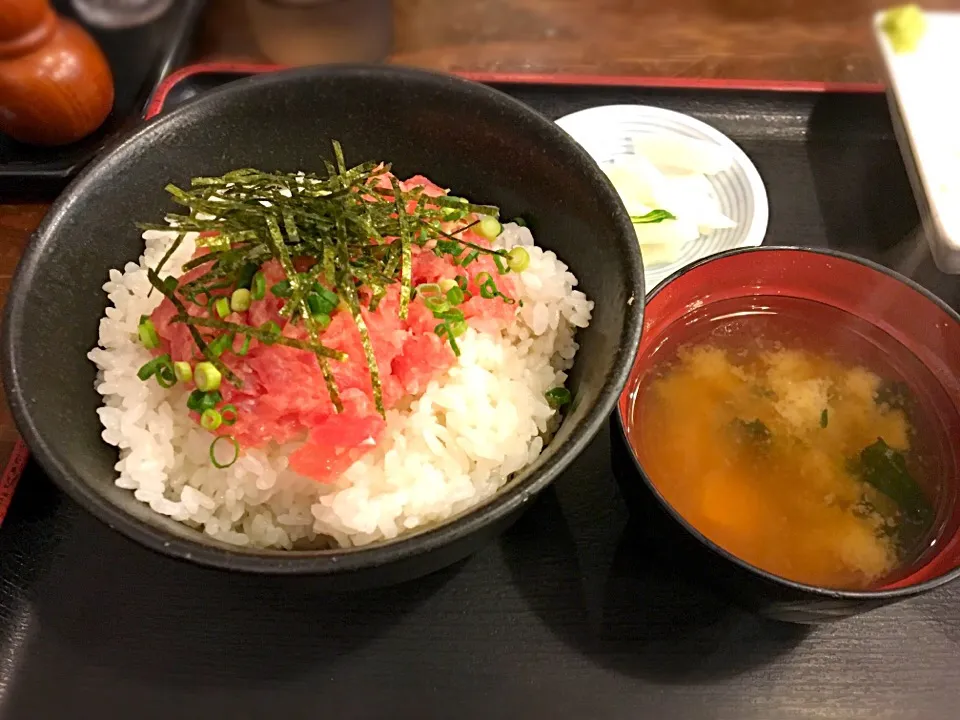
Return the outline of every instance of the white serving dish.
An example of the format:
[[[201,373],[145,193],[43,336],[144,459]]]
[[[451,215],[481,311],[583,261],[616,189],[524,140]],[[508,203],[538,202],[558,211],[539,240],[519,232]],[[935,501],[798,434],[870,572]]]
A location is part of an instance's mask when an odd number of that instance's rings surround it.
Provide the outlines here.
[[[932,254],[937,266],[945,273],[960,274],[960,113],[960,85],[957,81],[960,70],[960,12],[925,12],[927,30],[913,53],[896,54],[881,27],[883,12],[874,15],[873,31],[882,54],[888,81],[888,96],[894,128],[913,189]]]
[[[723,214],[737,223],[735,228],[716,230],[684,246],[680,256],[674,262],[644,265],[647,294],[671,274],[700,259],[724,251],[761,245],[766,234],[769,217],[768,198],[764,184],[755,166],[741,148],[725,135],[711,126],[688,115],[666,109],[641,105],[610,105],[590,108],[559,118],[556,123],[582,145],[599,165],[607,164],[633,153],[633,139],[643,134],[676,135],[704,141],[722,148],[733,158],[729,169],[706,177]]]

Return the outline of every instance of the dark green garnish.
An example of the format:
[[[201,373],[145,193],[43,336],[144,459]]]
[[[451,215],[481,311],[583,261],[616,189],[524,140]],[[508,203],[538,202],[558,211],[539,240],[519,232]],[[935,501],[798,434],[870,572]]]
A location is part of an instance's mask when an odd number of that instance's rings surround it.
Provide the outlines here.
[[[188,409],[195,412],[201,413],[205,410],[216,407],[222,400],[222,394],[218,391],[205,392],[201,390],[194,390],[188,398],[187,403]]]
[[[270,290],[275,297],[282,298],[288,298],[292,295],[292,290],[290,281],[284,280],[273,285]]]
[[[829,419],[828,414],[828,410],[824,409],[821,413],[820,420],[820,428],[825,429],[828,425]]]
[[[889,381],[885,380],[881,384],[874,397],[876,404],[883,405],[895,410],[907,410],[911,397],[909,387],[905,382],[899,381]]]
[[[655,209],[643,215],[631,215],[631,222],[634,224],[646,224],[659,223],[668,220],[674,220],[677,218],[671,213],[662,209]]]
[[[749,422],[739,418],[735,418],[732,422],[732,428],[741,441],[755,445],[766,445],[772,440],[772,434],[767,426],[760,419],[755,419]]]
[[[911,549],[929,529],[934,519],[934,511],[923,490],[911,475],[908,469],[905,454],[890,447],[881,437],[876,442],[862,450],[857,458],[850,462],[850,469],[853,474],[895,503],[900,511],[900,521],[898,525],[898,532],[901,548],[905,550]]]
[[[264,275],[260,272],[256,272],[252,278],[251,285],[251,296],[252,300],[261,300],[265,297],[266,283]]]
[[[561,386],[553,388],[545,393],[545,397],[550,407],[556,410],[568,404],[572,401],[572,396],[569,390]]]

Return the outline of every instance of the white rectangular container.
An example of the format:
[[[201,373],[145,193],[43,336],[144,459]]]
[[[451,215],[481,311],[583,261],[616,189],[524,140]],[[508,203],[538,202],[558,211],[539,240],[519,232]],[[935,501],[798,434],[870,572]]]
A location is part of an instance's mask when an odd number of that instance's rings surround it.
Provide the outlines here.
[[[960,275],[960,12],[925,12],[927,28],[915,52],[896,54],[881,27],[883,12],[874,16],[874,34],[884,60],[888,82],[888,95],[894,127],[935,262],[943,272]]]

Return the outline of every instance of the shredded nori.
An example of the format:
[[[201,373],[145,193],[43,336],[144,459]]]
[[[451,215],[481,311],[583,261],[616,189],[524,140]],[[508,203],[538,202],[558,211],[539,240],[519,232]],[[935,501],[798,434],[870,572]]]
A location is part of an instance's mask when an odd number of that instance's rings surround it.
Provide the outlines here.
[[[149,282],[173,303],[178,312],[172,321],[186,324],[201,356],[214,364],[228,382],[241,388],[242,382],[210,348],[212,330],[314,352],[336,411],[342,410],[330,361],[343,361],[346,356],[322,344],[318,325],[308,306],[308,298],[320,287],[337,293],[359,330],[378,412],[384,413],[378,367],[362,310],[374,311],[392,283],[400,282],[400,318],[406,317],[412,297],[412,245],[427,246],[460,262],[460,256],[469,248],[468,261],[483,253],[500,260],[506,253],[469,242],[457,236],[480,221],[474,215],[500,216],[497,207],[472,204],[457,196],[428,197],[421,186],[404,191],[385,163],[366,162],[348,169],[340,143],[333,141],[334,164],[325,160],[326,174],[267,172],[249,168],[231,171],[220,177],[193,177],[188,190],[169,184],[166,190],[188,213],[167,215],[169,225],[141,224],[140,229],[176,229],[179,235],[156,268],[148,271]],[[186,302],[203,306],[237,288],[250,286],[254,273],[271,258],[278,260],[290,289],[280,314],[305,328],[308,340],[297,340],[263,329],[187,312]],[[182,242],[186,233],[200,233],[196,243],[209,251],[183,264],[183,271],[203,270],[195,279],[182,283],[171,277],[161,280],[159,273]],[[446,333],[451,346],[456,345],[453,333]],[[388,177],[390,188],[382,186]]]

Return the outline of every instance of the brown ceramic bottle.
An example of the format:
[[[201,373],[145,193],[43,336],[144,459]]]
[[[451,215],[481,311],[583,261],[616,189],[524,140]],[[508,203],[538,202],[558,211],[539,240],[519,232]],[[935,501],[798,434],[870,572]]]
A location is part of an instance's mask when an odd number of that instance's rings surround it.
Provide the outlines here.
[[[114,96],[113,80],[107,61],[93,39],[78,25],[57,16],[47,0],[0,0],[0,131],[22,142],[41,145],[63,145],[80,139],[99,127],[111,110]]]

